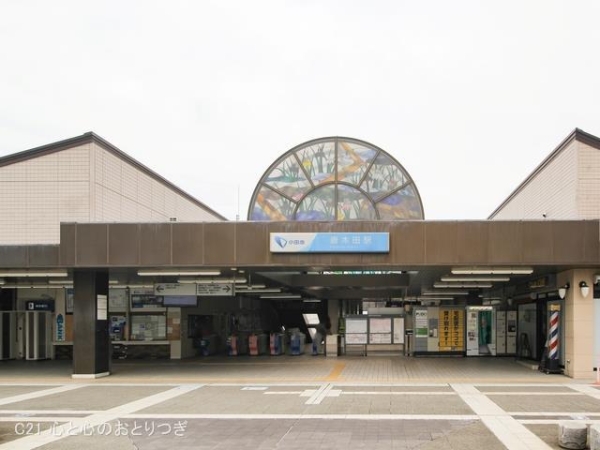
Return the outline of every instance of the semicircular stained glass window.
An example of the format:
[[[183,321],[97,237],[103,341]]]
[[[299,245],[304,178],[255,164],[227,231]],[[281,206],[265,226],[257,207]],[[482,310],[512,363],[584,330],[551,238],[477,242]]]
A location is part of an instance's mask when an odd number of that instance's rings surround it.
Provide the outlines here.
[[[363,141],[347,138],[321,138],[300,145],[287,152],[274,162],[258,183],[251,200],[247,220],[258,221],[287,221],[291,220],[306,221],[390,220],[418,220],[424,218],[422,203],[417,189],[411,177],[397,161],[382,149]]]

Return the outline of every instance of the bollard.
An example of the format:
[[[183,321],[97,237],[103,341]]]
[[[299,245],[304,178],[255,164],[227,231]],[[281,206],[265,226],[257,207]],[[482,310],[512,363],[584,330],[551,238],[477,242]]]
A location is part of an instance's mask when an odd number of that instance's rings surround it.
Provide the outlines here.
[[[590,450],[600,450],[600,425],[594,425],[590,427],[589,442],[589,444]]]
[[[560,447],[573,450],[583,450],[586,448],[587,440],[587,426],[584,422],[576,421],[560,421],[558,427],[558,443]]]

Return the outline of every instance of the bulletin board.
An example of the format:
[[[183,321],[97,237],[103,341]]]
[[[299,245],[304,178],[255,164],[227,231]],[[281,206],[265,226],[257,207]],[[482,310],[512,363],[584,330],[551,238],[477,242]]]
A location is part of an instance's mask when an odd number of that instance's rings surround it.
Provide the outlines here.
[[[345,339],[347,345],[386,344],[404,344],[404,317],[396,315],[381,315],[371,316],[366,315],[362,316],[349,316],[345,318],[346,326]]]
[[[392,344],[392,317],[369,317],[369,344]]]
[[[368,342],[368,322],[366,316],[359,316],[357,317],[346,317],[346,330],[345,335],[346,345],[366,345]]]

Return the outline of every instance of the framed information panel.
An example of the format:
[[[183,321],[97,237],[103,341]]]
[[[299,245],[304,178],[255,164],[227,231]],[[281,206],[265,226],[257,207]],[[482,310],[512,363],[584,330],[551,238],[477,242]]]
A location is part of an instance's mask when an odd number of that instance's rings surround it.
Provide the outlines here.
[[[369,344],[392,344],[392,317],[369,317]]]
[[[370,317],[369,320],[369,332],[373,334],[374,333],[392,333],[392,322],[391,317],[380,318]]]
[[[368,344],[368,322],[367,317],[361,316],[356,317],[346,317],[346,324],[345,339],[347,345],[364,345]]]
[[[404,317],[394,317],[393,320],[393,344],[404,344],[405,334]]]
[[[346,317],[346,334],[351,334],[362,333],[367,334],[368,330],[367,325],[367,317],[360,317],[356,318]]]
[[[346,344],[348,345],[359,344],[364,345],[368,344],[367,337],[369,336],[365,333],[353,333],[349,334],[347,333],[345,334]]]

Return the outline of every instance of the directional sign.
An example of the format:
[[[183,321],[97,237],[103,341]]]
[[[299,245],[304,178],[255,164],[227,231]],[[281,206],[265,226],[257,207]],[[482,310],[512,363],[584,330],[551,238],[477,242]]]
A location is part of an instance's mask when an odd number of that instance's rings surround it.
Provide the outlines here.
[[[201,296],[233,296],[234,294],[233,284],[208,284],[204,285],[202,284],[197,284],[196,295]]]
[[[165,283],[155,284],[154,289],[154,294],[157,295],[167,296],[168,295],[195,295],[196,288],[194,284]]]

